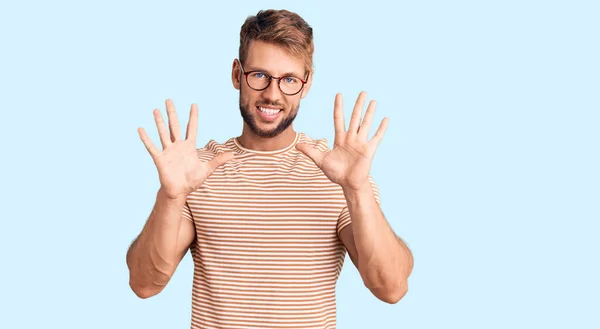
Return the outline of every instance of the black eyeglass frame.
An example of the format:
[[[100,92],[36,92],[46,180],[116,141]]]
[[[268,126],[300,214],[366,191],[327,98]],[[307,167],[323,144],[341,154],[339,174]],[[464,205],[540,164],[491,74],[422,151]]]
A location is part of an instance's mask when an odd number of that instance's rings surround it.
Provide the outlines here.
[[[245,77],[246,82],[248,86],[252,89],[256,91],[262,91],[267,89],[270,85],[273,79],[278,80],[278,87],[281,92],[285,95],[290,96],[296,95],[303,90],[305,85],[308,81],[308,79],[310,72],[307,72],[307,76],[304,80],[295,76],[290,76],[276,77],[271,75],[266,72],[259,70],[255,70],[246,72],[240,62],[238,61],[241,71],[241,72]],[[258,72],[264,74],[268,77],[268,84],[264,88],[258,89],[251,87],[248,81],[248,75],[252,73],[256,73]],[[302,84],[301,88],[296,92],[292,94],[287,93],[282,90],[281,85],[281,79],[291,77],[300,80]]]

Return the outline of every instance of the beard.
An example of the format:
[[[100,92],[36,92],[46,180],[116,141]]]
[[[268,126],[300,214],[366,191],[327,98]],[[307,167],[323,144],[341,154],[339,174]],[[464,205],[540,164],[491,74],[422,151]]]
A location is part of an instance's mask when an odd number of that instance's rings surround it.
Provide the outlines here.
[[[250,110],[249,104],[242,104],[241,92],[240,91],[239,104],[240,112],[245,122],[254,134],[260,137],[265,138],[272,138],[278,135],[287,129],[293,122],[297,115],[299,107],[299,104],[291,108],[288,115],[280,121],[278,125],[274,128],[270,130],[262,130],[259,128],[253,115],[254,108]],[[260,104],[263,105],[270,105],[284,108],[281,104],[274,103],[266,101],[261,101]]]

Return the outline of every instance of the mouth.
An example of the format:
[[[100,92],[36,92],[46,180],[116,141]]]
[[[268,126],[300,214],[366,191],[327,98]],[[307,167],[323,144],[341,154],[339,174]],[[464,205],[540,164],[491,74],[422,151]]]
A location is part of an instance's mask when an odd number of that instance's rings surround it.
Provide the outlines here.
[[[281,114],[282,110],[282,108],[269,106],[256,106],[257,111],[260,117],[265,121],[272,121],[276,119]]]

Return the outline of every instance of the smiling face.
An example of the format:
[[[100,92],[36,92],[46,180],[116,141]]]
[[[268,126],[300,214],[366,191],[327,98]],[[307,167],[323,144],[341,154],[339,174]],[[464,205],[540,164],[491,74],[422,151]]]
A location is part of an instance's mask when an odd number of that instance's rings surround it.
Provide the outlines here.
[[[307,76],[305,58],[294,56],[284,48],[267,42],[252,40],[249,45],[247,55],[242,69],[238,60],[234,61],[232,72],[232,80],[235,88],[241,91],[239,101],[240,111],[246,125],[255,136],[266,138],[272,138],[291,128],[299,109],[300,101],[308,92],[312,78],[312,74],[310,74],[307,82],[299,93],[292,95],[287,95],[282,92],[276,79],[272,80],[266,89],[258,91],[251,88],[260,89],[255,82],[259,80],[264,81],[268,79],[267,74],[274,77],[290,77],[282,79],[281,86],[285,89],[284,84],[294,83],[293,77],[305,80]],[[247,73],[252,71],[261,71],[249,73],[248,80],[243,72]]]

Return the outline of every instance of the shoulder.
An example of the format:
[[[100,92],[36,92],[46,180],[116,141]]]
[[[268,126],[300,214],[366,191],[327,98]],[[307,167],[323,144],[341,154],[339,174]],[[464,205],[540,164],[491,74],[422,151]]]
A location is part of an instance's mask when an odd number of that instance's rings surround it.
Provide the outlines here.
[[[205,146],[201,148],[197,148],[197,153],[199,158],[205,160],[209,160],[218,154],[224,152],[234,151],[234,148],[232,147],[233,141],[233,137],[224,142],[219,142],[213,139],[209,140],[205,145]]]
[[[309,145],[314,147],[316,149],[323,152],[329,151],[331,150],[328,145],[328,141],[327,138],[315,138],[310,136],[305,133],[300,133],[300,137],[299,138],[298,143],[305,143]]]

